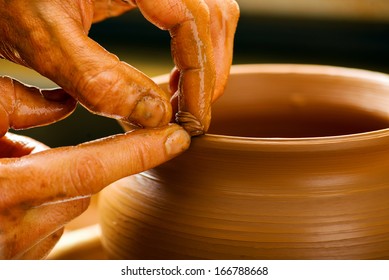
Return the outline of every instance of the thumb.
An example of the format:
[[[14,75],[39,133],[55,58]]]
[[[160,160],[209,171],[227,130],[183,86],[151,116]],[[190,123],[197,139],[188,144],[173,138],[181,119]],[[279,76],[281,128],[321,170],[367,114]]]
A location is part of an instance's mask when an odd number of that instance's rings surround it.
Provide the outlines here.
[[[98,192],[108,185],[124,177],[138,173],[154,167],[173,158],[188,148],[190,143],[190,137],[182,127],[173,124],[162,128],[154,129],[143,129],[83,144],[73,147],[65,147],[48,150],[17,159],[6,159],[0,160],[0,173],[2,192],[8,194],[0,201],[6,206],[19,206],[27,208],[54,201],[71,199],[77,197],[88,196]]]

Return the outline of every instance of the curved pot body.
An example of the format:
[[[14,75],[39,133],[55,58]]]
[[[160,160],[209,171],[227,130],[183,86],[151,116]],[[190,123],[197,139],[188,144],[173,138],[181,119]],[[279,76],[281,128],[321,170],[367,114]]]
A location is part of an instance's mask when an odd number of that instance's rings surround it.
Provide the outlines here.
[[[100,198],[101,223],[104,247],[110,258],[123,259],[376,259],[389,258],[389,128],[389,77],[383,74],[360,70],[323,66],[293,65],[242,65],[233,67],[225,95],[213,107],[213,119],[209,134],[192,139],[191,148],[180,156],[154,169],[119,181],[104,190]]]

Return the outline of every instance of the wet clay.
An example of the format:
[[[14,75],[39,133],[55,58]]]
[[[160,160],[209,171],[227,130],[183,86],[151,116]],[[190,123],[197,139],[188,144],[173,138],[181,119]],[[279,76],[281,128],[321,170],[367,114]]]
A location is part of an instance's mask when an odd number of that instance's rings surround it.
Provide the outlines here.
[[[146,172],[120,180],[103,191],[100,197],[100,209],[103,247],[108,256],[113,259],[389,259],[389,77],[383,74],[360,70],[321,66],[289,65],[243,65],[234,67],[224,96],[213,107],[212,124],[208,134],[193,138],[190,149],[179,157]]]

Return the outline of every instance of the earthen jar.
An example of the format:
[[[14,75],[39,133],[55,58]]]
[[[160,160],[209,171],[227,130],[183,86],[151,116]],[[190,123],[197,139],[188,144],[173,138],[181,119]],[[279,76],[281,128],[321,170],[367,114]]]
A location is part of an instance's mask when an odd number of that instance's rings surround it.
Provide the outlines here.
[[[389,76],[369,71],[326,66],[302,65],[239,65],[232,68],[231,75],[225,94],[213,107],[212,124],[208,134],[193,138],[190,149],[179,157],[149,171],[121,180],[104,190],[100,198],[100,209],[103,247],[111,259],[389,259]],[[167,76],[157,79],[166,88]]]

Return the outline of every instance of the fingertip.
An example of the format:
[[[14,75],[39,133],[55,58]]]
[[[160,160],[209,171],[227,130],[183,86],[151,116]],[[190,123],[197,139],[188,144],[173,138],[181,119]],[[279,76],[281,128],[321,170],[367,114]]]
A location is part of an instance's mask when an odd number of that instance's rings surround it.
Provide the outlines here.
[[[172,117],[172,110],[169,101],[156,96],[147,95],[140,99],[133,110],[128,119],[129,122],[133,124],[138,124],[146,128],[150,128],[163,126],[168,124]]]
[[[173,157],[178,155],[180,154],[189,148],[191,141],[190,135],[181,127],[175,124],[171,125],[171,131],[167,138],[166,137],[165,145],[165,149],[166,153],[169,157]]]

